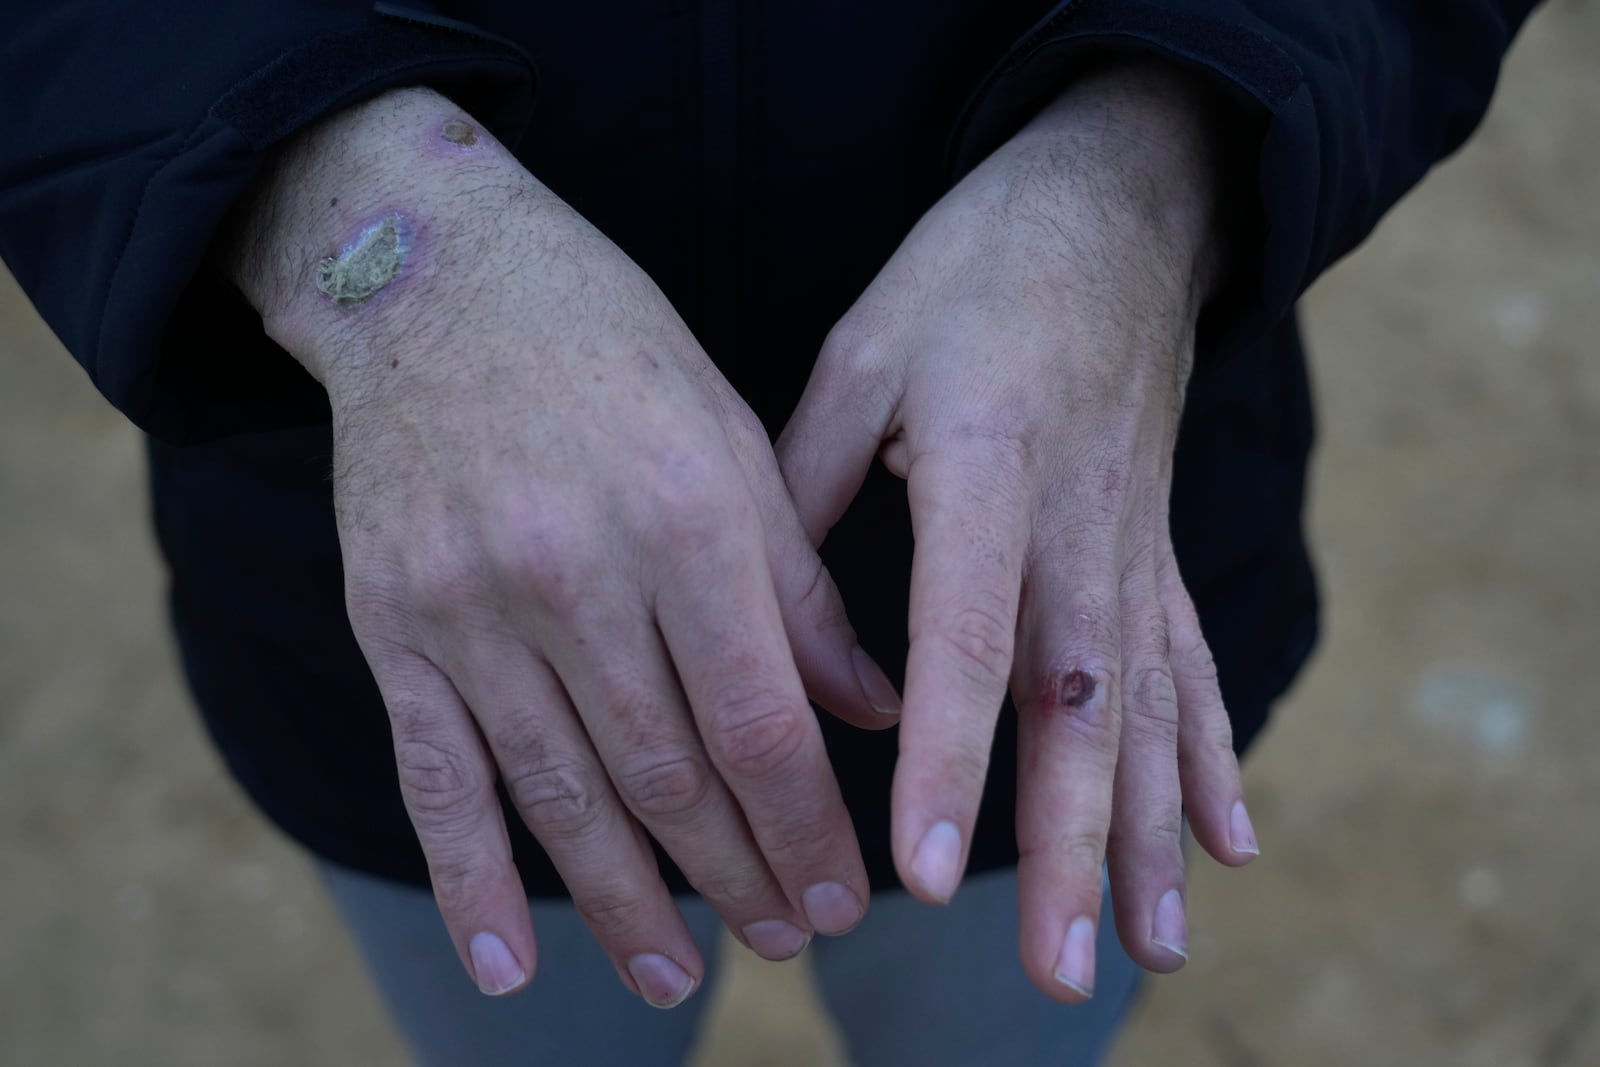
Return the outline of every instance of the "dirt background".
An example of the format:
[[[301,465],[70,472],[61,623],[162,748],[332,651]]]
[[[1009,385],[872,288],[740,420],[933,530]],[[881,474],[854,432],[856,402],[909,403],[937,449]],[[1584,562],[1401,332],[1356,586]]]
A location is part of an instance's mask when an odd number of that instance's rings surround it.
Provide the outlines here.
[[[1311,520],[1329,599],[1324,647],[1246,768],[1264,857],[1246,873],[1195,862],[1191,900],[1194,960],[1181,975],[1153,982],[1115,1064],[1574,1067],[1599,1064],[1600,788],[1600,360],[1594,339],[1600,288],[1600,4],[1553,2],[1512,55],[1498,107],[1474,144],[1405,203],[1366,248],[1318,285],[1306,304],[1323,423]],[[11,285],[0,286],[0,1065],[395,1064],[405,1059],[304,859],[247,808],[197,731],[164,629],[135,433],[99,400]],[[699,1066],[843,1064],[800,966],[768,966],[739,953],[721,982]]]

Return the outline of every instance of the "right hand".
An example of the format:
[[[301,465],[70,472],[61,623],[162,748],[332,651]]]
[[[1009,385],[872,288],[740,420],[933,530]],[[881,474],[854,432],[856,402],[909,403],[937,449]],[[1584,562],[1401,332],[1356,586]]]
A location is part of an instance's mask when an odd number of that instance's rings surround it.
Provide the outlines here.
[[[548,854],[625,985],[658,1007],[679,1004],[703,977],[703,960],[658,871],[645,831],[656,839],[745,944],[770,959],[796,955],[813,933],[839,934],[858,923],[868,901],[868,877],[806,693],[845,719],[869,728],[894,724],[899,705],[891,685],[858,647],[837,592],[795,516],[763,427],[710,362],[663,295],[627,257],[486,137],[470,154],[429,140],[460,112],[430,92],[394,92],[323,123],[285,151],[252,213],[235,273],[275,337],[325,385],[333,408],[334,488],[351,621],[391,717],[401,789],[430,868],[435,895],[461,959],[486,994],[520,989],[535,970],[534,937],[495,791],[496,779]],[[394,211],[415,230],[406,267],[389,288],[356,307],[338,307],[311,286],[311,270],[349,227]],[[262,279],[290,261],[293,276]]]

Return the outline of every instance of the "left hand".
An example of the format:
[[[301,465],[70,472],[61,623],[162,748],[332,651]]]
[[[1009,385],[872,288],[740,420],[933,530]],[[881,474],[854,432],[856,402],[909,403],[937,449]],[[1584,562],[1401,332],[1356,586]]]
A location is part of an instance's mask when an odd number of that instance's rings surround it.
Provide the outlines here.
[[[1221,864],[1242,866],[1257,854],[1214,666],[1176,565],[1167,522],[1174,446],[1199,315],[1215,260],[1218,161],[1208,100],[1194,83],[1164,66],[1122,63],[1084,77],[931,209],[828,338],[777,455],[810,537],[818,543],[850,504],[876,455],[907,483],[915,536],[902,733],[893,790],[893,852],[902,881],[921,899],[943,903],[954,893],[966,861],[996,722],[1008,683],[1021,716],[1017,810],[1022,962],[1031,979],[1052,998],[1071,1003],[1091,995],[1103,866],[1109,865],[1122,945],[1146,969],[1173,972],[1188,958],[1181,831],[1185,807],[1198,842]]]

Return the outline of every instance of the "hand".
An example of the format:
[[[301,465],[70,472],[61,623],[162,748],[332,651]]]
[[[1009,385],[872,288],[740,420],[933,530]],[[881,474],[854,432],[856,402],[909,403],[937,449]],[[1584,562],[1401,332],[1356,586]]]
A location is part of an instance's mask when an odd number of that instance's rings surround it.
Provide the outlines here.
[[[931,209],[828,338],[799,407],[777,445],[782,470],[813,541],[820,542],[854,497],[875,455],[907,482],[915,536],[905,706],[893,795],[893,854],[903,882],[925,901],[948,901],[965,865],[998,712],[1008,685],[1021,714],[1017,816],[1023,966],[1048,995],[1069,1003],[1091,995],[1103,865],[1108,859],[1121,941],[1134,960],[1153,971],[1174,971],[1186,960],[1185,879],[1180,837],[1185,805],[1198,842],[1222,864],[1243,865],[1257,852],[1212,661],[1176,566],[1167,524],[1172,452],[1212,255],[1217,171],[1203,99],[1183,78],[1159,68],[1128,64],[1085,77]]]
[[[529,914],[495,793],[496,778],[549,855],[624,983],[657,1007],[679,1004],[702,978],[703,960],[661,879],[644,830],[658,840],[741,940],[770,959],[798,954],[813,930],[833,934],[855,925],[867,904],[869,882],[801,680],[832,711],[867,728],[893,724],[899,704],[892,686],[857,646],[836,591],[794,515],[764,429],[716,371],[662,295],[637,267],[442,98],[423,92],[394,93],[325,122],[284,154],[249,220],[234,271],[273,335],[327,387],[334,418],[336,502],[351,621],[391,716],[401,789],[429,864],[437,900],[462,960],[486,994],[523,986],[536,963]]]

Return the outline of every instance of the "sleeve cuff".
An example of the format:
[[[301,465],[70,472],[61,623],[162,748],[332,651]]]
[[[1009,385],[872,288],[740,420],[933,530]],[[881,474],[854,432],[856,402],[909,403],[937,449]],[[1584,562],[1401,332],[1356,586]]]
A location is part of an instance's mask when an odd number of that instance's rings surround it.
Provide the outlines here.
[[[1066,0],[1013,47],[973,94],[953,132],[947,156],[950,180],[957,180],[1022,127],[1095,59],[1114,52],[1151,55],[1178,64],[1211,82],[1250,131],[1237,140],[1241,150],[1257,157],[1238,160],[1234,173],[1256,176],[1254,192],[1245,191],[1236,202],[1241,237],[1232,248],[1228,283],[1202,317],[1202,347],[1215,354],[1235,349],[1267,333],[1290,312],[1309,270],[1318,202],[1319,154],[1315,114],[1303,74],[1294,60],[1267,37],[1236,23],[1152,3]]]
[[[144,430],[167,441],[182,443],[326,419],[326,398],[319,386],[261,331],[259,318],[230,285],[204,269],[204,261],[219,226],[257,174],[271,147],[322,116],[398,86],[424,85],[449,95],[510,145],[516,142],[531,115],[535,78],[530,59],[512,44],[457,23],[388,11],[383,4],[359,26],[310,38],[271,59],[221,95],[173,154],[158,163],[145,182],[124,244],[110,272],[87,361],[102,392]]]

